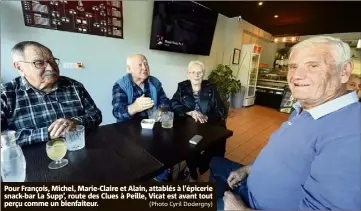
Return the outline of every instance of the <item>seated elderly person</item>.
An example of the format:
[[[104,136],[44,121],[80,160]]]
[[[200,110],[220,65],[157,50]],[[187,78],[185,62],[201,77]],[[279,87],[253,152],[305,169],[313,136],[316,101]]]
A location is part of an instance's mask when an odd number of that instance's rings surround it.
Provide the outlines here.
[[[332,37],[318,36],[301,42],[293,46],[290,53],[289,62],[288,81],[292,94],[298,101],[295,105],[295,110],[290,116],[288,121],[282,124],[280,128],[272,134],[268,143],[263,149],[253,164],[244,166],[222,158],[211,160],[211,181],[217,181],[218,203],[218,210],[233,210],[258,209],[276,210],[361,210],[361,204],[361,141],[361,104],[358,99],[355,91],[347,92],[346,85],[352,72],[353,66],[350,60],[350,47],[340,40]],[[228,184],[234,190],[225,192],[222,200],[223,191]]]
[[[128,57],[127,60],[127,74],[121,78],[114,84],[112,93],[113,97],[112,103],[113,107],[113,116],[116,118],[117,122],[124,122],[130,119],[144,119],[148,118],[147,109],[157,108],[161,106],[166,108],[169,107],[169,99],[167,98],[160,81],[156,78],[150,75],[150,71],[146,57],[140,54],[136,54]],[[167,181],[169,174],[168,169],[155,178],[154,179],[158,181]]]
[[[171,100],[171,108],[177,116],[185,117],[188,116],[194,119],[196,122],[203,123],[207,122],[225,127],[225,108],[219,97],[215,86],[207,80],[203,80],[205,73],[205,69],[203,63],[199,61],[191,61],[188,66],[188,80],[179,83],[176,92]],[[212,155],[224,156],[226,140],[224,140],[205,150],[205,153],[197,155],[194,158],[187,160],[191,176],[191,181],[197,180],[198,175],[197,170],[198,167],[201,174],[208,170],[210,160]]]
[[[150,75],[150,71],[146,57],[144,55],[137,54],[127,57],[127,74],[118,80],[113,87],[113,98],[112,102],[113,108],[113,116],[116,118],[117,122],[123,122],[132,119],[141,119],[148,118],[147,110],[153,108],[157,108],[160,106],[169,107],[169,99],[167,98],[160,81],[156,78]]]
[[[27,145],[38,142],[44,142],[62,136],[68,131],[78,125],[82,125],[88,128],[93,128],[98,126],[102,120],[102,116],[101,112],[96,106],[91,97],[82,84],[74,80],[60,75],[58,64],[59,60],[53,57],[51,50],[41,44],[31,41],[25,41],[17,44],[13,47],[12,52],[13,65],[17,69],[21,76],[7,83],[1,85],[1,130],[16,130],[16,140],[19,145]]]

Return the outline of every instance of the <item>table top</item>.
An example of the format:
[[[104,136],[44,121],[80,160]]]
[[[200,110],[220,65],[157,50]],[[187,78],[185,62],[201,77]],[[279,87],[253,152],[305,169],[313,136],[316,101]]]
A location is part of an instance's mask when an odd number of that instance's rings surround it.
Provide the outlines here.
[[[112,130],[121,131],[123,138],[127,139],[136,143],[144,149],[166,167],[170,167],[187,158],[193,153],[202,151],[204,149],[208,146],[222,139],[231,137],[234,132],[222,127],[210,124],[203,124],[197,123],[191,118],[176,119],[172,129],[163,129],[160,122],[155,123],[153,129],[142,129],[139,121],[133,120],[124,123],[120,123],[106,126],[104,127],[111,127]],[[196,134],[203,136],[203,139],[196,147],[188,142]]]
[[[83,149],[75,151],[68,151],[65,157],[70,162],[65,167],[53,170],[48,169],[48,164],[52,161],[47,156],[45,143],[32,145],[28,147],[23,147],[23,151],[26,159],[26,181],[37,182],[54,182],[60,181],[75,182],[126,182],[149,179],[155,176],[157,171],[163,167],[163,165],[140,147],[133,143],[126,140],[116,131],[109,131],[106,127],[102,126],[93,131],[86,136],[86,145]]]
[[[209,124],[203,124],[195,123],[193,119],[187,118],[175,120],[173,128],[167,129],[162,128],[160,123],[156,123],[153,129],[142,129],[139,120],[132,120],[122,123],[116,123],[102,126],[90,132],[86,132],[86,145],[83,149],[72,152],[68,151],[65,157],[69,161],[68,165],[62,168],[54,170],[48,169],[48,164],[52,161],[47,157],[45,143],[31,145],[27,147],[23,147],[23,151],[27,162],[27,170],[26,181],[36,182],[45,181],[54,182],[58,181],[79,182],[122,182],[142,180],[148,180],[160,173],[166,168],[188,158],[192,153],[200,151],[218,140],[232,136],[233,132],[221,127]],[[190,145],[189,140],[196,134],[203,136],[203,140],[196,146]]]

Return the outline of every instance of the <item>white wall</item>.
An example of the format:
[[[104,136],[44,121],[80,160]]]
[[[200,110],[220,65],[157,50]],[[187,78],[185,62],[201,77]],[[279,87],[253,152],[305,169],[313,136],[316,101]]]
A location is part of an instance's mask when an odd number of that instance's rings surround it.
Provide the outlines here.
[[[218,17],[215,31],[211,49],[210,56],[198,56],[197,59],[202,61],[205,65],[207,67],[206,70],[206,78],[212,70],[214,68],[219,64],[225,63],[224,51],[226,40],[227,33],[231,35],[232,31],[227,31],[226,26],[229,20],[229,18],[220,14],[219,13]]]
[[[239,21],[237,18],[227,18],[223,16],[217,20],[221,23],[222,29],[225,33],[219,33],[219,37],[224,37],[221,39],[216,39],[224,48],[223,55],[219,53],[217,56],[218,59],[221,55],[222,57],[222,63],[230,66],[234,73],[236,73],[239,65],[232,64],[233,53],[235,48],[241,49],[245,36],[249,36],[249,32],[256,36],[251,40],[247,43],[259,44],[263,47],[263,51],[261,55],[261,62],[269,64],[271,66],[273,65],[274,57],[276,50],[277,44],[270,42],[265,41],[268,40],[273,40],[272,35],[257,27],[251,24],[244,20]],[[220,47],[215,47],[215,49],[219,49]],[[216,56],[213,56],[212,59]]]
[[[267,64],[269,68],[272,68],[273,66],[274,61],[275,57],[275,54],[277,50],[277,43],[275,43],[272,41],[268,41],[263,38],[260,38],[251,34],[245,32],[244,34],[243,32],[243,44],[257,44],[261,46],[262,46],[262,50],[260,58],[260,63]]]
[[[271,39],[272,35],[243,20],[239,22],[236,18],[229,19],[219,13],[211,50],[210,56],[199,56],[153,50],[149,49],[152,16],[153,10],[153,1],[123,1],[124,25],[124,39],[118,39],[52,30],[26,27],[24,23],[20,1],[0,2],[1,32],[1,82],[6,82],[18,76],[11,63],[10,49],[17,43],[26,40],[33,40],[41,43],[50,48],[55,56],[61,59],[61,74],[82,82],[103,114],[103,124],[113,123],[114,119],[112,115],[111,95],[112,87],[117,79],[126,73],[126,56],[135,53],[141,53],[147,56],[151,70],[151,74],[159,78],[168,97],[172,97],[179,82],[186,79],[186,66],[192,60],[198,59],[204,62],[207,70],[206,75],[220,63],[230,64],[233,54],[233,48],[242,48],[243,32],[245,30],[265,39]],[[63,62],[80,62],[84,63],[84,69],[63,69]],[[274,50],[264,46],[264,51],[273,58]],[[238,65],[230,65],[234,72],[237,72]]]
[[[1,81],[6,82],[18,76],[11,63],[10,51],[14,44],[21,41],[28,40],[33,40],[41,43],[50,48],[53,52],[55,56],[61,59],[61,63],[66,62],[81,62],[85,65],[83,70],[60,68],[61,74],[82,82],[103,114],[103,124],[113,123],[112,108],[111,102],[112,98],[112,88],[116,80],[126,73],[126,57],[133,53],[141,53],[147,56],[150,64],[151,74],[159,78],[163,84],[163,86],[168,97],[172,96],[176,90],[177,83],[186,79],[186,69],[187,65],[191,60],[200,59],[205,62],[207,69],[207,74],[217,64],[222,62],[224,39],[226,32],[223,26],[227,19],[225,16],[219,15],[219,20],[216,27],[213,44],[211,51],[211,56],[207,57],[152,50],[149,49],[153,3],[152,1],[123,1],[124,23],[124,39],[118,39],[89,35],[28,27],[24,25],[20,0],[11,2],[1,2]]]
[[[268,64],[268,67],[272,69],[275,57],[275,54],[277,50],[277,44],[273,42],[273,35],[267,32],[244,20],[243,19],[241,24],[244,31],[243,36],[243,42],[244,44],[248,43],[257,44],[261,46],[262,46],[262,52],[260,58],[260,63]]]
[[[262,46],[262,51],[260,59],[260,63],[264,63],[269,65],[269,67],[273,67],[274,58],[277,48],[277,44],[273,42],[273,36],[269,33],[244,20],[239,21],[238,18],[231,18],[226,21],[225,30],[227,33],[225,37],[225,42],[224,57],[223,63],[229,65],[236,74],[239,65],[233,65],[232,62],[234,48],[242,49],[242,44],[257,44]]]

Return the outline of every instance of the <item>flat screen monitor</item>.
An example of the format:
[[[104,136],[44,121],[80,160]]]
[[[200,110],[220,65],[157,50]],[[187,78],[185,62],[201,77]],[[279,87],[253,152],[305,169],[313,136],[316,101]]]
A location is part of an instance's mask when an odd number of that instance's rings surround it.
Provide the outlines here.
[[[194,2],[190,1],[155,1],[154,6],[152,22],[152,26],[150,44],[150,49],[154,49],[181,53],[203,55],[209,55],[211,48],[218,15],[219,14]]]

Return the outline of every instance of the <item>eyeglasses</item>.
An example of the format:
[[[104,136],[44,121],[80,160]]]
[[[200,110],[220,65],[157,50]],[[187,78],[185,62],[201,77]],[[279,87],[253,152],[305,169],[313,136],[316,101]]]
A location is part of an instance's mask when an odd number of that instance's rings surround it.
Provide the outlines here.
[[[38,69],[42,69],[46,68],[48,64],[56,66],[58,66],[60,62],[61,61],[57,58],[53,58],[51,59],[50,59],[46,61],[39,60],[31,62],[23,61],[18,61],[21,62],[27,63],[31,63]]]
[[[193,72],[189,72],[189,74],[194,75],[201,75],[201,76],[205,74],[202,72],[197,72],[191,71]]]

